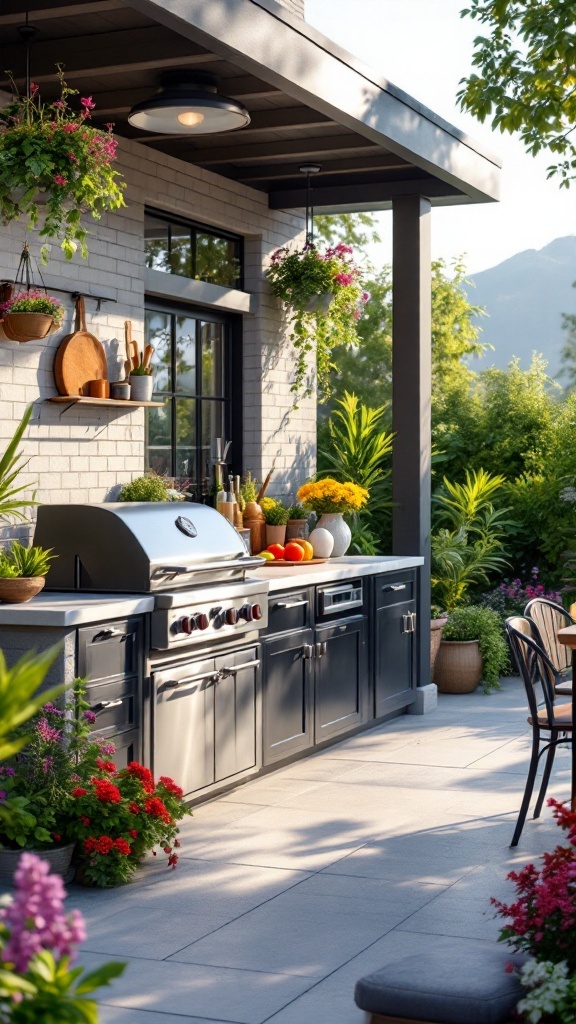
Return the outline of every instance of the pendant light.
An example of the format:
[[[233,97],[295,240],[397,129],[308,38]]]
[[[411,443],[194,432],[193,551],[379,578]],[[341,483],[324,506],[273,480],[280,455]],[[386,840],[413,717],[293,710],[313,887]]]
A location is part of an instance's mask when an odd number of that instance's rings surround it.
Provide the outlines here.
[[[190,72],[175,71],[162,74],[157,95],[134,106],[128,117],[129,123],[135,127],[156,134],[206,135],[240,129],[251,123],[248,111],[239,103],[232,99],[220,96],[217,92],[214,76]]]
[[[316,174],[320,173],[322,168],[320,164],[313,163],[310,163],[299,166],[299,171],[306,175],[306,237],[306,247],[314,247],[314,240],[313,225],[314,213],[312,195],[312,188],[311,177]]]

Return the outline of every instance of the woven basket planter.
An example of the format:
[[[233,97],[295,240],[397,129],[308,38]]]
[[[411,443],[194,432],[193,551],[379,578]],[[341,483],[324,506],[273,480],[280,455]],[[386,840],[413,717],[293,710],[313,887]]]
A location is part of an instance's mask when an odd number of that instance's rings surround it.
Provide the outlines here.
[[[47,337],[51,332],[58,330],[59,326],[51,315],[41,313],[21,312],[8,312],[4,314],[3,329],[6,335],[10,340],[22,343]]]
[[[37,577],[0,578],[0,602],[15,603],[23,603],[30,600],[43,589],[45,582],[45,576],[39,576]]]
[[[431,679],[433,678],[436,659],[440,646],[443,631],[447,621],[446,617],[441,618],[432,619],[430,625],[431,632],[430,641],[430,667]]]
[[[57,874],[63,877],[68,873],[76,843],[74,842],[61,846],[56,846],[42,850],[28,849],[24,850],[0,849],[0,882],[11,881],[19,860],[23,852],[33,853],[49,864],[51,873]]]
[[[473,692],[479,684],[482,674],[482,659],[479,648],[479,641],[446,641],[441,641],[435,666],[434,679],[439,691],[443,693],[461,694]]]

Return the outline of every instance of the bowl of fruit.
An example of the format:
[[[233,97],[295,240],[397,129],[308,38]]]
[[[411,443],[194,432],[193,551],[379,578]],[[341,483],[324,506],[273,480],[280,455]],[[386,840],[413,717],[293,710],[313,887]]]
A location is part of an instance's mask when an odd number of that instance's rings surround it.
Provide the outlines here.
[[[265,550],[259,553],[259,556],[265,559],[267,563],[271,565],[296,566],[304,564],[316,564],[327,560],[324,558],[318,558],[314,557],[314,550],[312,544],[307,540],[298,538],[289,541],[284,545],[277,543],[270,544]]]

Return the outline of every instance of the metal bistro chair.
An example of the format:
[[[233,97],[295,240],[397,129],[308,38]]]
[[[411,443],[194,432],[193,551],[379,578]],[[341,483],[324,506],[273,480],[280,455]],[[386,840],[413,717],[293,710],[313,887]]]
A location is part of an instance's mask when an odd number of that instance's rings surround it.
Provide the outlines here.
[[[528,602],[524,610],[524,616],[529,617],[536,627],[536,634],[535,638],[547,655],[555,670],[555,692],[561,695],[570,695],[572,691],[572,653],[570,648],[558,642],[557,633],[559,629],[576,624],[574,619],[562,606],[543,598],[535,598]]]
[[[532,794],[540,757],[547,752],[543,776],[534,812],[534,818],[539,818],[548,785],[557,746],[562,743],[571,743],[573,725],[571,703],[560,704],[555,702],[555,689],[556,669],[541,646],[534,638],[534,623],[526,617],[514,616],[507,619],[505,625],[526,691],[530,713],[528,721],[532,727],[532,750],[525,790],[511,846],[517,846],[524,825]],[[537,684],[541,685],[544,702],[538,705],[536,691]]]

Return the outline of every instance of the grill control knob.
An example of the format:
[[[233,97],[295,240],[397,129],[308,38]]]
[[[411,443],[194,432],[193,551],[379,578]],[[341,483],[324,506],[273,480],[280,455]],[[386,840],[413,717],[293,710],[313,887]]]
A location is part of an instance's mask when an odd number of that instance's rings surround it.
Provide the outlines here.
[[[201,613],[194,616],[194,622],[197,629],[202,630],[207,629],[209,625],[209,621],[208,617],[205,613]]]
[[[261,606],[258,604],[254,604],[252,607],[252,616],[254,620],[260,620],[263,616],[263,612]]]
[[[237,609],[233,607],[230,608],[225,611],[225,621],[227,625],[234,626],[238,621],[239,615]]]
[[[184,616],[179,622],[179,631],[187,634],[191,633],[194,627],[194,624],[188,616]]]
[[[240,609],[238,613],[239,617],[243,619],[247,622],[252,621],[253,617],[253,610],[251,604],[244,604]]]

